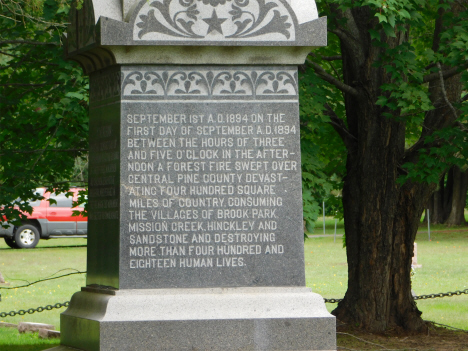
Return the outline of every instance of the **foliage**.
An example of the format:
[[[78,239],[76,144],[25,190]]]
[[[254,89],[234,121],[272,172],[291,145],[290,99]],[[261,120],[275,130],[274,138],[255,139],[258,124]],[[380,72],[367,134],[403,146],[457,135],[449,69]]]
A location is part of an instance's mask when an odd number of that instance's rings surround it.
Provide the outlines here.
[[[71,62],[64,60],[62,38],[70,4],[63,0],[33,0],[22,2],[0,0],[0,25],[2,29],[0,36],[0,203],[5,205],[0,214],[10,218],[18,217],[18,210],[13,209],[12,205],[18,205],[20,210],[27,211],[31,210],[27,203],[14,200],[18,198],[37,199],[33,189],[42,186],[53,188],[58,192],[67,190],[72,185],[83,185],[84,177],[72,183],[74,177],[76,159],[86,157],[88,145],[87,139],[88,127],[87,99],[88,80],[82,74],[81,69]]]
[[[390,80],[381,86],[382,94],[374,103],[382,108],[382,116],[406,123],[406,146],[410,149],[420,138],[426,112],[439,108],[430,101],[429,84],[423,79],[426,75],[438,72],[437,62],[444,67],[463,65],[468,58],[468,25],[466,8],[458,17],[449,11],[444,13],[443,20],[452,24],[441,35],[440,49],[435,51],[432,47],[432,35],[439,9],[450,9],[451,1],[446,2],[418,0],[392,1],[370,0],[355,1],[347,0],[318,0],[317,5],[321,11],[320,15],[328,17],[329,34],[327,47],[314,50],[309,57],[309,65],[301,74],[301,128],[302,137],[304,205],[305,218],[309,221],[315,220],[320,210],[319,202],[331,195],[332,190],[341,190],[347,153],[343,144],[331,127],[339,119],[346,125],[346,113],[343,92],[328,80],[321,79],[316,69],[310,62],[317,64],[326,72],[338,80],[343,81],[343,69],[340,42],[335,30],[346,28],[346,21],[337,18],[336,7],[344,11],[351,8],[369,6],[379,21],[368,34],[373,46],[386,48],[384,52],[373,65],[384,68]],[[429,147],[419,149],[417,161],[408,162],[402,165],[405,171],[400,178],[401,184],[409,180],[420,182],[437,183],[441,173],[452,165],[466,166],[468,158],[468,144],[466,140],[468,106],[465,95],[452,104],[458,111],[458,122],[424,136],[424,141]],[[395,37],[398,30],[408,32],[410,39],[392,48],[385,41],[385,36]],[[468,82],[468,74],[465,70],[461,79]],[[447,89],[450,82],[444,82]],[[337,119],[330,119],[332,113]],[[338,214],[343,214],[338,206]]]
[[[342,93],[338,91],[330,84],[321,80],[318,76],[307,71],[305,66],[300,71],[300,109],[302,170],[304,215],[309,231],[313,232],[315,222],[321,212],[321,203],[325,200],[328,215],[332,214],[341,219],[343,213],[341,199],[342,180],[345,170],[346,151],[342,142],[331,126],[331,119],[325,112],[325,106],[332,107],[340,113],[344,113],[344,106]],[[319,59],[321,54],[326,55],[331,53],[338,44],[336,37],[334,41],[330,41],[327,47],[321,49],[319,54],[314,54],[314,58]],[[326,67],[340,75],[341,63],[328,61]]]

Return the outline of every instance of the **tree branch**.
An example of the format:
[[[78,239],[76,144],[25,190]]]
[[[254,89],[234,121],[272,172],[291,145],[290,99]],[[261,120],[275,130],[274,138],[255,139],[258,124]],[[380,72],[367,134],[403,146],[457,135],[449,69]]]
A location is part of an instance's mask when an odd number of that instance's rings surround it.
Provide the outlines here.
[[[0,51],[0,55],[1,54],[17,58],[20,57],[3,51]]]
[[[462,98],[461,98],[459,102],[463,102],[467,100],[468,100],[468,94],[467,94]]]
[[[340,76],[336,69],[331,61],[337,60],[341,60],[342,58],[342,56],[341,55],[329,56],[320,56],[315,54],[315,53],[312,52],[309,54],[320,59],[323,59],[330,62],[330,65],[335,73],[336,77],[339,79]]]
[[[336,55],[332,56],[322,56],[321,58],[324,60],[329,61],[342,60],[342,56],[340,55]]]
[[[37,164],[50,144],[53,138],[55,138],[55,136],[63,120],[64,119],[61,119],[58,124],[53,134],[49,139],[46,145],[40,154],[37,158],[32,167],[30,170],[31,174],[32,173]]]
[[[47,60],[37,61],[26,61],[26,58],[24,58],[19,62],[13,62],[12,64],[6,65],[1,67],[1,70],[5,70],[10,68],[16,70],[23,65],[33,65],[50,66],[54,66],[56,67],[60,65],[58,64],[45,61]],[[20,58],[16,56],[15,56],[13,57]],[[5,55],[8,55],[6,52]],[[9,55],[11,56],[13,56],[14,55]],[[1,50],[0,53],[2,53]]]
[[[12,153],[17,153],[26,154],[44,152],[87,152],[90,150],[86,149],[46,149],[26,150],[19,150],[5,149],[1,151],[4,151],[8,153],[1,153],[0,156],[1,156]]]
[[[313,67],[318,76],[324,80],[335,86],[340,90],[344,92],[357,97],[360,96],[359,91],[337,79],[325,71],[321,66],[314,62],[309,60],[305,61]]]
[[[466,61],[466,62],[462,64],[442,72],[444,80],[452,77],[459,73],[460,73],[460,71],[466,68],[468,68],[468,61]],[[432,73],[427,75],[423,77],[423,82],[426,83],[434,81],[438,79],[439,79],[439,72],[434,72]]]
[[[463,1],[458,0],[454,1],[457,3],[462,7],[466,9],[468,9],[468,7],[463,3],[461,2]]]
[[[449,106],[453,113],[456,120],[458,117],[458,115],[455,109],[448,99],[444,83],[444,80],[441,66],[439,62],[437,62],[437,66],[439,70],[439,76],[441,84],[441,88],[444,99],[447,105]]]
[[[19,21],[13,18],[3,15],[0,14],[0,17],[6,18],[13,21],[18,23],[22,21]]]
[[[343,141],[348,150],[351,150],[355,144],[357,138],[349,132],[343,120],[340,118],[338,116],[332,108],[326,102],[325,106],[326,110],[325,114],[330,117],[330,123],[335,130],[339,135]]]
[[[7,84],[0,84],[0,86],[26,86],[39,87],[49,85],[57,85],[60,83],[11,83]]]
[[[39,45],[51,45],[58,46],[58,44],[57,43],[47,42],[43,42],[24,40],[3,40],[5,41],[0,41],[0,45],[7,44],[20,44]]]
[[[333,29],[328,31],[338,36],[339,39],[344,40],[350,40],[350,36],[348,36],[346,32],[340,29]]]
[[[418,141],[404,152],[403,160],[402,164],[409,162],[415,163],[419,155],[419,151],[423,148],[429,149],[433,147],[440,147],[443,142],[438,138],[431,143],[427,143],[424,135],[421,135]],[[463,125],[459,122],[455,121],[454,126],[456,126],[463,130],[464,130]],[[444,119],[449,112],[447,111],[439,118]],[[429,128],[423,125],[423,127],[432,132]]]

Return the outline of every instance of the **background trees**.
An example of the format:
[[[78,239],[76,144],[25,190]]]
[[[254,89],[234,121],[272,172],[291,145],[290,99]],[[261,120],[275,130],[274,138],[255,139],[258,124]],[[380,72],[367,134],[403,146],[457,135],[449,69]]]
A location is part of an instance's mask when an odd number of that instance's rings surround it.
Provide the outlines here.
[[[14,204],[16,198],[35,198],[32,190],[42,185],[66,190],[75,176],[74,171],[76,159],[86,155],[88,146],[87,138],[88,126],[87,103],[87,79],[76,64],[63,59],[62,35],[66,28],[66,21],[69,5],[66,1],[50,0],[8,1],[0,0],[0,180],[0,204]],[[6,205],[1,211],[10,218],[18,212]]]
[[[348,267],[348,290],[344,299],[333,313],[342,320],[377,332],[396,326],[415,331],[426,329],[411,295],[410,268],[414,239],[423,209],[444,174],[451,166],[464,164],[467,156],[466,137],[466,94],[466,78],[468,34],[467,1],[375,0],[350,1],[346,0],[317,1],[321,16],[326,15],[329,20],[329,45],[310,56],[306,70],[302,77],[303,99],[310,105],[308,110],[302,110],[303,134],[312,136],[309,142],[314,141],[314,133],[307,128],[318,118],[332,126],[346,150],[346,168],[343,187],[343,199]]]
[[[468,171],[465,167],[461,168],[455,164],[449,170],[444,173],[439,182],[437,189],[431,197],[428,203],[425,217],[425,221],[430,220],[430,222],[436,224],[459,225],[465,225],[466,221],[464,215],[464,210],[466,206],[468,183]]]

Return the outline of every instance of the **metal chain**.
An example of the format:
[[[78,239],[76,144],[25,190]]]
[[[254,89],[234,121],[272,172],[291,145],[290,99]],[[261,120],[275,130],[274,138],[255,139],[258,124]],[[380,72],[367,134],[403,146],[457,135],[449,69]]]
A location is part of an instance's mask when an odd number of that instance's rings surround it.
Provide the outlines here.
[[[338,303],[342,301],[344,299],[337,299],[331,298],[333,299],[328,299],[324,298],[325,303]]]
[[[414,300],[430,299],[433,298],[451,297],[456,295],[459,296],[463,294],[468,294],[468,289],[464,289],[466,290],[458,290],[454,292],[441,293],[435,294],[421,295],[417,296],[413,296]],[[325,303],[338,303],[342,301],[344,299],[326,299],[325,297]]]
[[[31,308],[27,310],[23,310],[6,312],[0,312],[0,317],[4,318],[8,316],[14,317],[12,316],[19,315],[32,314],[36,312],[42,312],[45,310],[59,309],[60,308],[69,306],[69,301],[62,303],[57,303],[54,305],[48,305],[44,307]],[[433,294],[414,296],[414,300],[428,299],[433,298],[439,298],[446,297],[459,296],[463,294],[468,294],[468,289],[445,293]],[[324,298],[325,303],[339,303],[344,299],[328,299]]]
[[[456,292],[451,292],[435,294],[424,295],[414,296],[414,300],[427,299],[434,298],[451,297],[455,295],[459,296],[463,294],[468,294],[468,289],[467,289],[460,291],[461,290],[454,291]]]
[[[53,309],[56,309],[69,306],[69,301],[62,303],[57,303],[53,305],[48,305],[44,307],[31,308],[27,310],[23,310],[7,312],[0,312],[0,317],[3,318],[10,316],[12,317],[16,315],[25,315],[26,313],[31,314],[35,313],[36,312],[42,312],[45,310],[49,311]]]

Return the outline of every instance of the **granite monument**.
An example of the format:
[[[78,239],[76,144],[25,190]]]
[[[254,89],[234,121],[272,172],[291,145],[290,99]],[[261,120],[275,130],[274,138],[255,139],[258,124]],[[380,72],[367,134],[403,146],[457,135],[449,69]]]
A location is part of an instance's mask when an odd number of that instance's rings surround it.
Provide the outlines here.
[[[297,65],[302,64],[312,48],[326,45],[326,18],[318,18],[314,0],[86,0],[73,4],[66,40],[66,57],[78,62],[90,77],[90,154],[87,286],[74,295],[67,310],[61,315],[61,349],[102,350],[335,350],[335,318],[327,312],[322,298],[305,287],[302,215],[298,87]]]

